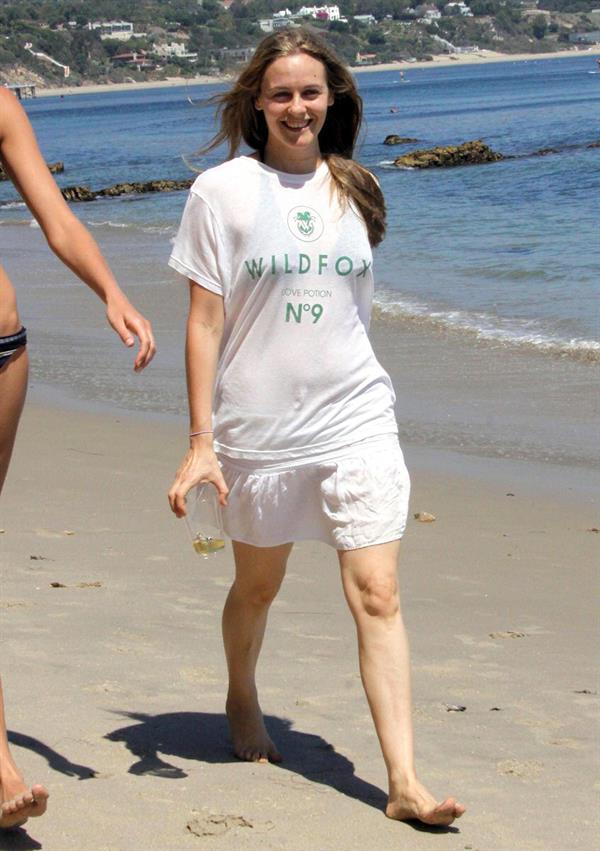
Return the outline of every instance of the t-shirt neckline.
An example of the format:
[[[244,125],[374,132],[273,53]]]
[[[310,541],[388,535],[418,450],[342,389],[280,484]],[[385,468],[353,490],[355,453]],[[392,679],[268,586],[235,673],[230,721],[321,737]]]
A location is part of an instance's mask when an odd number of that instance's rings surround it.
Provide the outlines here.
[[[301,185],[323,176],[327,173],[328,169],[327,163],[324,159],[316,170],[306,173],[289,173],[272,168],[254,157],[245,154],[243,158],[255,164],[255,167],[261,171],[275,176],[287,184],[296,184]]]

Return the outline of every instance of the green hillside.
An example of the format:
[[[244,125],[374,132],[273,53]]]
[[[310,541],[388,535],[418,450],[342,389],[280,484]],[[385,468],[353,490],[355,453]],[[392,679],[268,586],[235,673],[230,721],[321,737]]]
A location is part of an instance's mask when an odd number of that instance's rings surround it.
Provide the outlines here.
[[[0,2],[0,82],[35,82],[52,85],[163,79],[167,77],[222,73],[235,67],[265,34],[259,23],[269,21],[277,11],[288,9],[294,14],[301,6],[273,0],[223,0],[53,0],[30,0],[26,2]],[[443,1],[423,5],[413,0],[343,0],[338,4],[342,20],[303,19],[310,25],[326,32],[340,54],[351,64],[423,59],[459,48],[475,47],[505,52],[541,52],[570,48],[573,34],[600,31],[600,14],[591,11],[600,6],[600,0],[517,0],[472,0],[466,5],[469,15]],[[113,37],[101,23],[127,21],[132,31]],[[375,21],[356,20],[355,15],[371,15]]]

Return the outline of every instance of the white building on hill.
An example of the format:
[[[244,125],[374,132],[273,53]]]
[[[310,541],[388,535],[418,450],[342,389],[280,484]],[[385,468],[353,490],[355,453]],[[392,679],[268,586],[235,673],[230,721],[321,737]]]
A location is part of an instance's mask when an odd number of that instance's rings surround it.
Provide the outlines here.
[[[185,44],[174,41],[170,43],[155,44],[152,52],[157,55],[162,57],[169,58],[174,57],[192,62],[197,61],[198,57],[197,52],[188,52]]]
[[[473,17],[473,14],[469,6],[460,0],[460,2],[451,2],[447,3],[444,7],[444,13],[448,15],[459,13],[460,15],[465,16]]]
[[[144,36],[146,33],[135,33],[133,22],[122,21],[108,21],[104,22],[98,21],[88,23],[87,28],[90,30],[100,30],[100,38],[103,40],[109,39],[127,41],[135,36]]]
[[[310,17],[316,19],[334,21],[340,21],[340,11],[338,5],[325,5],[323,6],[303,6],[296,12],[296,16],[301,17]]]

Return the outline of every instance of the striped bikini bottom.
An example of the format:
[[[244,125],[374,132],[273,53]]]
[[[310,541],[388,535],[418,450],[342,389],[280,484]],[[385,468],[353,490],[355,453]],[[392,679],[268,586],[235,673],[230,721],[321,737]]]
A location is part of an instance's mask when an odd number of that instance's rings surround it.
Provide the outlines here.
[[[16,334],[5,336],[0,336],[0,369],[6,364],[7,364],[11,356],[20,348],[24,347],[27,342],[27,337],[26,330],[23,326]]]

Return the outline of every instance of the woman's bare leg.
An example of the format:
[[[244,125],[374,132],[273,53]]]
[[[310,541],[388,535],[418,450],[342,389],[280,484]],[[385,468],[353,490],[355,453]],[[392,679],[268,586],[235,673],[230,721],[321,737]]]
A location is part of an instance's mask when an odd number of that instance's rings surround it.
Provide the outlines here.
[[[5,720],[2,687],[0,681],[0,828],[10,828],[24,823],[29,816],[38,816],[45,812],[48,793],[42,785],[27,787],[10,753]],[[26,394],[28,367],[27,351],[21,348],[0,370],[0,492],[4,482],[9,465],[18,425]],[[0,336],[15,334],[20,328],[12,289],[0,269],[0,294],[10,309],[0,324]]]
[[[361,676],[388,772],[389,794],[386,815],[397,820],[418,819],[429,824],[448,825],[464,813],[465,808],[451,797],[440,803],[417,780],[414,763],[409,648],[401,615],[397,575],[399,540],[390,543],[348,551],[338,551],[344,592],[356,624]]]
[[[255,678],[256,667],[264,636],[269,608],[279,589],[285,574],[287,560],[293,544],[267,548],[260,548],[237,542],[233,544],[236,569],[235,580],[229,592],[223,613],[222,628],[229,675],[229,687],[226,708],[235,753],[240,759],[259,762],[280,761],[281,757],[266,730],[258,699]]]

